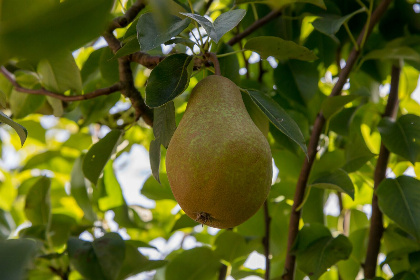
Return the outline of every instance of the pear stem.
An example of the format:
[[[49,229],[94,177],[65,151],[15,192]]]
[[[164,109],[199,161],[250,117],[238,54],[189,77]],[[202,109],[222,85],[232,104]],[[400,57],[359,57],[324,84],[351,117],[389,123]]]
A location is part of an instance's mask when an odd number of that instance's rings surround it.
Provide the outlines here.
[[[221,73],[219,61],[215,53],[209,52],[206,55],[209,61],[211,61],[213,63],[215,71],[215,75],[219,75],[220,77]]]

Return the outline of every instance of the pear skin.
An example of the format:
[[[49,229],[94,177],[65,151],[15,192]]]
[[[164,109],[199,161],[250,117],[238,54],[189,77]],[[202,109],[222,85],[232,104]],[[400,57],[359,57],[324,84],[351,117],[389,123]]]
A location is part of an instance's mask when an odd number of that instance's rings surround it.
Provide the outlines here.
[[[199,82],[192,91],[185,113],[169,144],[166,156],[166,166],[169,183],[175,198],[185,213],[193,219],[203,224],[218,228],[231,228],[242,223],[255,214],[262,205],[267,197],[270,189],[272,178],[272,158],[269,144],[264,136],[254,123],[247,112],[238,87],[230,80],[221,76],[212,75],[207,77]]]

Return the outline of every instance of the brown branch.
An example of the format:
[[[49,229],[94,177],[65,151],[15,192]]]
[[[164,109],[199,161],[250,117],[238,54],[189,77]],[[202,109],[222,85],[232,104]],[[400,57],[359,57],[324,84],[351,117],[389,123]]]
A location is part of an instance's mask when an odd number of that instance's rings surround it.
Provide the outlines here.
[[[206,54],[207,59],[212,62],[214,67],[215,73],[215,75],[219,75],[220,77],[221,73],[220,64],[218,59],[215,53],[210,52]]]
[[[270,278],[270,228],[271,218],[269,214],[268,204],[268,200],[267,199],[264,203],[264,208],[265,228],[265,235],[263,239],[264,251],[266,268],[265,271],[265,280],[269,280]]]
[[[317,148],[321,133],[326,121],[321,111],[317,116],[315,121],[308,146],[308,160],[304,160],[300,175],[297,184],[289,224],[288,241],[288,247],[284,272],[282,278],[286,280],[294,280],[295,260],[295,256],[290,252],[299,230],[299,224],[301,213],[297,208],[302,203],[310,172],[317,153]],[[347,60],[346,65],[340,72],[338,81],[333,88],[330,97],[340,95],[343,87],[359,55],[359,51],[353,48]],[[363,41],[364,33],[367,32],[366,38],[370,34],[373,28],[387,9],[392,0],[383,0],[374,11],[368,26],[364,28],[359,36],[357,41],[359,45]]]
[[[119,17],[113,19],[113,20],[108,27],[107,32],[112,33],[115,29],[119,28],[123,28],[125,27],[135,19],[138,14],[146,5],[146,4],[144,0],[137,0],[125,13],[125,14]]]
[[[265,16],[256,21],[245,29],[244,31],[236,35],[230,39],[227,43],[227,44],[231,46],[242,40],[244,38],[252,33],[256,30],[264,25],[273,19],[281,15],[281,10],[274,10],[269,13]]]
[[[36,95],[43,95],[52,97],[66,102],[79,101],[95,98],[104,95],[108,95],[117,91],[121,90],[121,84],[117,83],[109,87],[105,88],[98,89],[91,92],[83,95],[67,96],[62,94],[49,91],[44,88],[36,89],[30,89],[22,87],[15,79],[11,73],[3,66],[1,66],[0,71],[12,84],[15,90],[19,92]]]
[[[366,279],[371,279],[375,277],[377,263],[377,259],[379,252],[381,239],[384,231],[382,214],[378,206],[378,200],[375,191],[372,198],[372,214],[371,219],[368,245],[364,269],[364,275]],[[387,105],[383,117],[387,117],[395,119],[397,114],[399,101],[398,96],[399,82],[401,69],[393,65],[391,73],[391,85]],[[374,174],[374,190],[376,190],[378,186],[386,177],[386,171],[390,153],[388,149],[381,143],[380,151],[377,162]]]

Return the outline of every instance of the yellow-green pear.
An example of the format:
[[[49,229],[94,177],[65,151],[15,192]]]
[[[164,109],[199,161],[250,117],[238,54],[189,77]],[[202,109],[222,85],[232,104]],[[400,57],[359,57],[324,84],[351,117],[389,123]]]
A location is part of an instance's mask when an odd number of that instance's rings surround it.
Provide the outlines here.
[[[169,183],[176,200],[187,215],[200,223],[219,228],[229,228],[239,225],[254,215],[264,202],[267,197],[271,185],[272,175],[272,158],[269,145],[265,137],[253,122],[246,110],[238,87],[230,80],[221,76],[213,75],[205,78],[196,85],[192,92],[184,115],[170,142],[166,156],[166,166]]]

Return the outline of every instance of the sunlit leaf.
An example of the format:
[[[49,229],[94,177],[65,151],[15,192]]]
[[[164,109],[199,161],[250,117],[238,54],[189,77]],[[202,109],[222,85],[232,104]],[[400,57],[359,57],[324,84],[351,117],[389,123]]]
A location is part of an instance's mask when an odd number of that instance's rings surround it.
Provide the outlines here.
[[[16,132],[18,134],[21,141],[21,142],[22,147],[25,142],[28,134],[26,128],[10,119],[9,117],[2,112],[0,110],[0,122],[2,122],[12,127]]]
[[[96,184],[99,177],[103,169],[114,151],[119,140],[121,135],[121,130],[112,130],[103,138],[98,142],[93,145],[89,150],[84,158],[82,167],[84,175],[88,179],[93,183]]]
[[[159,177],[160,179],[160,183],[157,182],[154,177],[149,177],[147,181],[144,184],[141,190],[141,194],[142,194],[148,198],[151,199],[155,200],[170,199],[174,200],[175,199],[170,188],[168,180],[166,173],[160,173]]]

